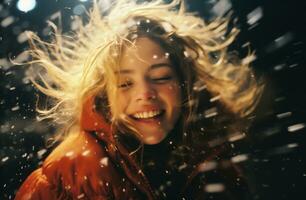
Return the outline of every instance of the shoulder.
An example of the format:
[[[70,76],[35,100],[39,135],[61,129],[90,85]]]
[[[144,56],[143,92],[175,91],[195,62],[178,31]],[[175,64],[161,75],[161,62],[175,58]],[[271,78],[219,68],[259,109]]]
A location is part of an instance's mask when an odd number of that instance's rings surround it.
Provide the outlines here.
[[[51,182],[56,182],[60,178],[68,182],[79,181],[82,180],[70,180],[74,178],[87,180],[87,176],[98,175],[106,178],[107,173],[102,173],[110,169],[109,163],[109,159],[105,143],[101,143],[101,142],[88,132],[81,131],[68,137],[56,148],[53,151],[46,159],[43,164],[42,168],[44,172]]]
[[[62,143],[54,149],[44,162],[43,168],[48,169],[54,167],[52,166],[60,162],[73,161],[83,162],[81,161],[97,161],[97,158],[101,156],[106,155],[106,147],[95,138],[91,134],[87,132],[81,131],[81,132],[73,134],[64,139]]]
[[[40,168],[32,172],[32,173],[22,185],[16,194],[15,200],[31,199],[35,199],[40,200],[38,199],[51,200],[56,199],[55,195],[54,197],[54,192],[52,192],[52,187],[48,181],[47,182],[46,176],[42,173],[42,169]]]
[[[116,170],[115,163],[109,158],[106,146],[94,137],[89,132],[81,132],[68,137],[57,147],[53,151],[46,159],[43,164],[42,167],[33,172],[22,185],[17,194],[20,199],[24,199],[26,195],[32,195],[27,199],[47,199],[70,198],[76,199],[80,197],[89,197],[92,199],[101,199],[112,197],[113,193],[112,183],[119,180],[119,176]],[[48,198],[42,198],[42,195],[46,196]]]

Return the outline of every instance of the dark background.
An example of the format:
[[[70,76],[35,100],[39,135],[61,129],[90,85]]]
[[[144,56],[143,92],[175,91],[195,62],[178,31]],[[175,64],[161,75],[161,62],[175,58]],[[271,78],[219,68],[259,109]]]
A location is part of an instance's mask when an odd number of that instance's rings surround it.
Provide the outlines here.
[[[306,117],[306,73],[306,51],[305,47],[306,31],[306,6],[303,0],[186,0],[188,10],[197,12],[204,18],[208,20],[231,9],[233,13],[233,17],[238,19],[237,26],[242,30],[236,42],[231,48],[240,50],[241,55],[247,52],[245,45],[249,41],[251,47],[256,53],[256,58],[253,63],[256,74],[265,78],[266,82],[266,88],[261,102],[258,109],[254,115],[254,122],[245,139],[232,143],[236,148],[236,155],[242,154],[247,155],[247,160],[239,163],[245,170],[251,186],[253,199],[306,199],[306,155],[305,151],[306,139],[305,135]],[[78,15],[84,16],[84,8],[89,8],[92,2],[90,0],[83,2],[75,0],[39,0],[34,10],[24,13],[16,9],[16,0],[0,1],[0,146],[0,199],[12,199],[17,189],[31,171],[38,167],[50,151],[45,144],[46,139],[52,135],[54,129],[51,122],[36,122],[35,106],[38,93],[33,87],[25,75],[28,73],[25,66],[14,66],[9,59],[21,62],[28,58],[22,53],[28,46],[26,41],[22,37],[22,33],[26,30],[31,30],[47,40],[50,36],[50,29],[47,25],[47,19],[57,23],[61,20],[64,32],[73,29],[73,16]],[[9,17],[13,17],[13,22],[5,27],[2,22]]]

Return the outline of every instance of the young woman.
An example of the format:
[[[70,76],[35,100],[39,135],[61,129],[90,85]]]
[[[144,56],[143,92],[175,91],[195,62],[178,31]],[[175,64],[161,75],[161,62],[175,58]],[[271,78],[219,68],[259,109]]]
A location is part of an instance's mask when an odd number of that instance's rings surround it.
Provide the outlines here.
[[[17,193],[16,199],[97,199],[203,199],[207,198],[234,199],[245,198],[246,187],[241,173],[224,153],[229,153],[225,144],[210,143],[211,139],[219,137],[230,138],[231,130],[237,127],[235,122],[253,111],[261,92],[261,87],[256,82],[247,64],[229,55],[226,50],[238,33],[237,29],[228,30],[228,19],[218,19],[208,24],[193,14],[185,12],[182,1],[174,1],[167,5],[160,1],[138,4],[128,0],[120,0],[106,13],[100,13],[97,2],[89,16],[91,21],[86,25],[81,24],[73,37],[64,36],[56,32],[54,40],[50,43],[43,42],[35,35],[31,34],[32,54],[33,59],[30,63],[43,68],[38,76],[32,78],[34,85],[51,98],[49,108],[40,111],[42,118],[52,118],[63,127],[61,134],[69,133],[46,159],[40,168],[34,171],[25,181]]]

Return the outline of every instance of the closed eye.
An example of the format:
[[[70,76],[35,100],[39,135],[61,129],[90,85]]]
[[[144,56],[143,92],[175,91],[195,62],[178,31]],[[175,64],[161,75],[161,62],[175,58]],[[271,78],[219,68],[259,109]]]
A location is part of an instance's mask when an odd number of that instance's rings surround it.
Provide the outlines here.
[[[150,79],[154,82],[159,83],[164,83],[170,80],[172,80],[172,76],[164,76],[166,77],[154,78]]]
[[[132,84],[132,82],[125,82],[123,83],[118,85],[118,88],[127,88],[131,86]]]

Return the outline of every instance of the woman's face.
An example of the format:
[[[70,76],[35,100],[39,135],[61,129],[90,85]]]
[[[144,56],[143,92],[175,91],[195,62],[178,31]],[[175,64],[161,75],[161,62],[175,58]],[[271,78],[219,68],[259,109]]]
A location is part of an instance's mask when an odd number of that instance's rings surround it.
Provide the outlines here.
[[[173,128],[179,117],[181,112],[181,92],[177,75],[172,66],[167,53],[162,50],[160,46],[150,39],[145,37],[142,37],[137,39],[134,46],[125,47],[120,62],[120,69],[117,73],[118,77],[118,88],[119,90],[117,98],[117,107],[119,114],[128,118],[136,129],[141,134],[142,140],[145,144],[156,144],[162,141]]]

